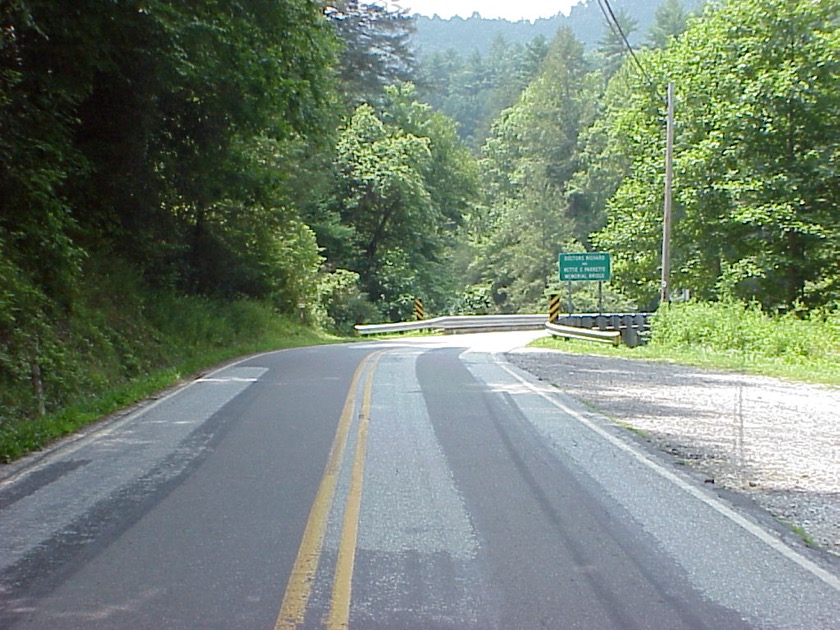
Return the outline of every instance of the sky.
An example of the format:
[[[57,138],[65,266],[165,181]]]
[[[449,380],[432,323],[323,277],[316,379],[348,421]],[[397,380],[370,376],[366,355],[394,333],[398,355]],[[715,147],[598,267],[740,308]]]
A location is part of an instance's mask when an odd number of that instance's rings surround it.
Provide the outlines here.
[[[529,20],[552,17],[560,13],[567,15],[572,7],[581,0],[391,0],[392,4],[404,9],[408,9],[411,14],[417,13],[431,17],[436,14],[443,18],[449,18],[455,15],[467,18],[477,11],[485,18],[502,18],[513,21],[524,19]]]

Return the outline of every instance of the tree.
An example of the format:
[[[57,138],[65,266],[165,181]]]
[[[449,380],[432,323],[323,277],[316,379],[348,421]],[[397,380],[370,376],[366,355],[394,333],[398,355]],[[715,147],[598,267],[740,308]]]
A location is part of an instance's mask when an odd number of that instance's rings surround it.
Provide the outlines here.
[[[543,62],[541,75],[528,86],[517,104],[505,111],[494,126],[492,135],[484,146],[482,165],[488,193],[486,214],[478,223],[480,230],[476,233],[478,253],[472,267],[471,282],[477,286],[490,285],[497,308],[507,311],[541,307],[547,281],[553,274],[557,253],[575,238],[576,224],[566,197],[567,185],[579,167],[577,150],[579,134],[590,122],[595,113],[588,67],[584,60],[583,47],[568,29],[561,29],[551,44],[548,55]]]
[[[676,38],[687,29],[688,14],[679,0],[667,0],[657,8],[655,14],[655,22],[649,29],[647,35],[647,44],[653,48],[666,48],[672,38]]]
[[[671,78],[679,89],[676,159],[676,210],[672,246],[674,283],[709,299],[726,295],[757,300],[767,308],[828,304],[838,297],[837,220],[837,148],[840,137],[837,60],[840,43],[834,3],[827,0],[803,3],[746,0],[712,5],[671,48],[645,57],[655,82],[661,86]],[[623,125],[628,141],[621,150],[632,169],[609,204],[610,223],[596,239],[601,246],[618,252],[617,275],[625,287],[635,286],[640,300],[653,300],[656,293],[655,253],[661,203],[664,100],[644,82],[630,81],[633,95],[625,107],[607,113],[612,125]]]
[[[15,267],[18,287],[25,292],[51,298],[36,301],[42,306],[53,300],[66,307],[69,303],[83,253],[71,238],[77,224],[70,204],[62,189],[69,179],[84,175],[88,165],[73,143],[75,107],[89,90],[89,57],[82,44],[89,32],[81,29],[68,32],[73,16],[40,3],[18,1],[0,4],[0,236],[4,258]],[[65,67],[64,55],[73,58],[80,55],[82,68]],[[29,319],[37,319],[38,314],[30,312],[21,316],[21,327]]]
[[[410,36],[414,31],[414,19],[403,9],[394,10],[379,4],[372,4],[350,0],[341,0],[327,8],[325,13],[343,44],[343,49],[339,58],[338,72],[346,97],[351,103],[376,102],[382,97],[386,86],[413,80],[415,68],[414,55],[409,43]]]
[[[419,85],[423,99],[437,109],[459,122],[458,130],[460,137],[477,151],[488,136],[493,122],[504,109],[514,104],[523,90],[533,78],[539,74],[541,64],[548,51],[548,45],[543,37],[536,37],[526,45],[512,44],[499,35],[488,54],[484,55],[475,50],[465,58],[451,49],[445,53],[436,53],[421,62]]]
[[[173,276],[180,285],[195,292],[256,295],[265,284],[253,282],[259,271],[232,264],[248,262],[238,252],[239,243],[228,228],[252,217],[254,230],[272,224],[286,225],[294,218],[276,185],[269,186],[265,174],[257,180],[248,167],[262,138],[276,140],[273,150],[285,151],[284,145],[299,142],[302,137],[318,137],[330,97],[331,35],[317,5],[306,0],[287,0],[269,3],[252,0],[231,5],[184,0],[151,2],[139,11],[118,4],[113,17],[119,37],[114,37],[88,96],[80,105],[79,145],[94,164],[91,176],[76,193],[80,199],[96,199],[86,227],[113,241],[120,250],[157,277]],[[285,215],[268,221],[258,215],[268,213]],[[275,272],[260,266],[268,276]]]
[[[2,125],[0,185],[3,201],[0,217],[5,251],[47,295],[69,304],[73,280],[86,253],[117,252],[143,269],[148,277],[197,291],[235,295],[259,293],[266,282],[253,283],[254,277],[277,275],[262,265],[249,270],[230,263],[252,260],[238,255],[240,242],[230,227],[253,216],[255,227],[293,224],[296,218],[282,185],[269,183],[265,170],[259,178],[251,176],[254,156],[274,141],[272,150],[282,154],[320,136],[330,111],[333,40],[319,4],[308,0],[247,0],[233,4],[192,0],[150,0],[140,8],[129,3],[76,2],[72,6],[40,0],[19,0],[1,5],[0,121]],[[269,221],[260,215],[277,214]]]
[[[598,43],[597,52],[603,60],[602,65],[604,71],[608,76],[612,76],[622,64],[625,57],[629,53],[625,39],[629,41],[632,35],[638,28],[638,21],[623,8],[614,13],[608,12],[608,22]]]
[[[336,218],[332,234],[342,234],[340,240],[322,232],[327,258],[336,265],[358,273],[363,287],[372,301],[378,302],[390,317],[404,316],[414,296],[424,296],[431,308],[445,299],[448,279],[440,273],[451,233],[456,230],[475,190],[473,160],[457,138],[453,123],[417,101],[412,85],[388,88],[381,112],[366,104],[359,105],[342,129],[337,144],[335,165],[336,183],[328,208]]]

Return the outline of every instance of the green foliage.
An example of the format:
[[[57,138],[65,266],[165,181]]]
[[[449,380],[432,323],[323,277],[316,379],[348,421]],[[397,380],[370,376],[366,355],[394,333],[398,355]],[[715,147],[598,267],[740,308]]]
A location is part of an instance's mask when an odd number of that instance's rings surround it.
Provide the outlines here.
[[[568,16],[558,12],[554,17],[538,19],[532,22],[523,20],[515,22],[499,19],[482,18],[479,10],[466,19],[456,16],[450,18],[417,16],[417,33],[413,40],[421,57],[429,57],[438,52],[453,50],[465,56],[476,49],[483,55],[489,51],[495,38],[501,35],[509,42],[523,45],[537,37],[551,39],[560,28],[569,28],[588,50],[592,50],[604,33],[604,17],[600,4],[595,1],[581,1],[571,5]],[[646,32],[656,20],[656,12],[666,0],[648,0],[644,1],[616,0],[610,3],[615,9],[625,9],[639,24],[640,32]],[[694,10],[703,5],[707,0],[683,0],[682,4],[689,10]]]
[[[485,315],[493,313],[493,289],[491,284],[487,283],[482,285],[480,284],[467,286],[449,310],[454,315]]]
[[[608,77],[615,74],[629,53],[625,39],[629,42],[638,28],[639,24],[637,20],[631,16],[626,9],[622,8],[614,13],[607,13],[611,16],[609,22],[604,28],[603,34],[598,43],[597,52],[601,59],[601,64]]]
[[[237,294],[265,290],[265,278],[275,273],[261,265],[267,256],[233,256],[229,243],[238,240],[230,225],[255,231],[268,224],[291,225],[298,219],[278,175],[251,166],[264,158],[268,142],[277,158],[306,138],[318,140],[331,101],[333,38],[317,4],[309,0],[247,1],[232,4],[186,0],[152,0],[139,9],[127,3],[80,2],[72,6],[34,0],[3,5],[0,62],[0,128],[4,129],[0,146],[0,221],[7,253],[48,298],[67,304],[84,253],[115,248],[163,284],[173,283],[201,293]],[[229,270],[224,282],[216,275],[219,270]],[[254,228],[243,225],[253,216]]]
[[[409,39],[414,30],[414,20],[408,14],[407,10],[394,9],[377,4],[360,2],[353,0],[339,0],[326,8],[325,13],[343,44],[343,49],[339,57],[338,72],[346,99],[355,104],[362,102],[377,102],[384,96],[385,87],[412,80],[415,62]]]
[[[336,43],[318,4],[309,0],[198,2],[191,0],[152,0],[139,7],[132,3],[79,1],[73,4],[20,0],[0,4],[0,335],[0,417],[42,416],[83,392],[97,392],[115,379],[132,379],[178,351],[146,337],[145,282],[136,277],[138,271],[165,296],[184,291],[236,300],[244,296],[272,303],[277,309],[313,320],[319,311],[318,270],[322,261],[313,232],[299,218],[303,187],[291,173],[325,146],[333,118],[332,68]],[[105,269],[100,261],[113,260],[117,251],[120,261]],[[110,294],[124,296],[118,308]]]
[[[492,286],[492,298],[496,309],[505,312],[544,310],[546,285],[556,274],[557,253],[571,250],[582,225],[589,219],[577,212],[567,196],[569,182],[579,167],[579,133],[595,117],[594,98],[596,87],[584,58],[582,45],[566,30],[560,30],[543,62],[541,75],[529,85],[516,105],[506,110],[494,125],[493,133],[484,146],[482,163],[486,193],[486,209],[471,216],[472,237],[476,240],[476,255],[469,272],[470,285]]]
[[[340,136],[337,148],[337,169],[340,175],[339,197],[344,210],[344,220],[353,226],[358,239],[356,248],[365,260],[368,270],[374,262],[380,247],[400,242],[404,239],[422,238],[422,228],[431,228],[431,206],[422,171],[431,158],[427,140],[382,122],[370,105],[362,105],[357,109]],[[419,225],[412,225],[411,219],[419,219]],[[421,228],[418,234],[413,228]]]
[[[60,323],[41,321],[37,330],[31,325],[14,340],[4,335],[0,349],[0,461],[9,461],[81,426],[175,383],[180,378],[224,360],[252,352],[326,341],[326,337],[278,314],[273,306],[249,300],[226,301],[200,296],[188,296],[169,290],[149,290],[127,264],[111,260],[87,266],[85,280],[74,300],[74,310]],[[39,400],[35,384],[36,366],[43,400]],[[24,351],[14,345],[28,344]]]
[[[656,217],[662,206],[663,174],[664,86],[669,79],[677,85],[677,130],[675,148],[675,219],[672,243],[673,285],[690,289],[694,295],[709,300],[728,296],[758,301],[769,310],[802,302],[811,308],[836,301],[838,274],[837,148],[840,143],[838,72],[840,38],[833,1],[799,3],[780,0],[767,3],[749,1],[713,3],[668,50],[648,53],[643,58],[659,92],[637,75],[619,74],[615,79],[629,95],[624,102],[611,102],[605,114],[605,127],[616,129],[604,153],[620,155],[627,165],[627,176],[608,203],[609,225],[594,239],[598,246],[613,251],[617,258],[617,282],[642,304],[653,302],[657,293],[654,244],[659,238]]]
[[[381,314],[375,305],[371,303],[361,288],[359,274],[343,269],[338,269],[321,275],[320,287],[325,307],[325,318],[323,324],[327,327],[341,333],[346,334],[353,332],[353,325],[361,323],[368,323],[380,321]]]
[[[511,43],[499,35],[486,55],[482,55],[477,50],[467,55],[458,53],[454,49],[444,52],[437,52],[420,61],[418,76],[421,96],[436,109],[458,122],[458,134],[471,148],[478,150],[490,133],[493,122],[504,109],[514,104],[522,91],[539,73],[541,63],[548,53],[548,44],[545,38],[540,36],[525,44]]]
[[[657,8],[655,14],[655,22],[649,29],[647,35],[647,44],[654,48],[666,48],[671,40],[678,37],[686,30],[689,16],[681,2],[677,0],[668,0]]]
[[[840,355],[840,329],[836,312],[827,318],[816,314],[805,319],[794,313],[772,317],[763,312],[759,304],[746,305],[740,302],[687,302],[659,308],[652,323],[651,340],[652,345],[678,350],[683,349],[739,357],[752,362],[756,359],[771,360],[794,365],[809,362],[815,365],[836,365]]]
[[[337,219],[321,235],[327,259],[334,265],[358,273],[362,289],[387,317],[397,319],[409,314],[413,298],[422,297],[431,309],[442,306],[451,292],[451,274],[442,268],[452,237],[476,192],[476,170],[473,158],[460,144],[451,121],[417,101],[411,85],[388,88],[380,112],[367,104],[360,105],[342,128],[337,143],[334,167],[336,178],[329,205],[329,213]]]

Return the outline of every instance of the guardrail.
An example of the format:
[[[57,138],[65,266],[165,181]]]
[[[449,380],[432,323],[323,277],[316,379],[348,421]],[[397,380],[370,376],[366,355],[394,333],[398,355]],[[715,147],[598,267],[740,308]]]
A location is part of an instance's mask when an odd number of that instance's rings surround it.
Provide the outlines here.
[[[593,330],[569,326],[564,326],[546,322],[544,328],[554,336],[566,338],[609,343],[613,345],[619,345],[621,338],[621,332],[617,330]]]
[[[612,314],[572,314],[559,316],[554,324],[563,327],[570,327],[576,329],[581,329],[618,332],[623,343],[630,347],[635,347],[640,345],[644,342],[642,334],[649,329],[652,313],[644,312],[640,313]],[[571,336],[556,333],[548,329],[556,336],[572,338]]]
[[[548,317],[544,314],[535,315],[495,315],[473,316],[446,316],[420,321],[399,323],[356,325],[355,329],[360,335],[380,334],[421,330],[435,330],[447,333],[454,332],[480,331],[487,332],[503,330],[542,330]]]
[[[555,323],[561,325],[585,328],[596,328],[601,330],[610,329],[618,330],[622,328],[630,327],[647,328],[652,318],[652,313],[643,312],[641,313],[607,314],[574,314],[560,315],[557,319]]]
[[[623,342],[630,347],[640,345],[641,341],[640,333],[647,329],[651,317],[650,313],[597,315],[593,314],[569,315],[560,316],[556,323],[548,322],[546,314],[463,316],[446,316],[420,321],[396,323],[356,325],[355,329],[359,335],[383,334],[424,330],[440,331],[445,333],[486,332],[510,330],[546,330],[554,336],[617,344]]]

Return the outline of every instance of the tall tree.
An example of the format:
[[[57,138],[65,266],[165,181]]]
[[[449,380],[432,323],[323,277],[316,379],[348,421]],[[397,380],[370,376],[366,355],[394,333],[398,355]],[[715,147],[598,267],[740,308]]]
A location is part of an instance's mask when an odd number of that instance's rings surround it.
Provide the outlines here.
[[[2,4],[2,83],[0,191],[4,197],[0,217],[7,252],[18,252],[38,284],[55,296],[73,285],[64,276],[78,266],[79,252],[110,249],[142,266],[150,276],[181,280],[193,290],[248,294],[256,285],[235,279],[237,245],[227,242],[228,213],[286,212],[279,224],[292,217],[278,187],[250,178],[244,167],[262,138],[277,140],[284,150],[304,137],[318,137],[329,108],[333,41],[319,3],[309,0],[245,0],[234,4],[191,0],[151,0],[140,7],[126,3],[77,2],[70,5],[42,0],[19,0]],[[245,276],[254,276],[255,269],[243,270]]]
[[[606,23],[601,37],[598,42],[597,51],[602,60],[602,66],[607,76],[612,76],[622,64],[625,57],[629,54],[628,45],[632,36],[638,29],[638,21],[629,14],[626,9],[622,8],[615,12],[608,8],[608,5],[602,4],[605,9],[605,17]]]
[[[566,198],[567,185],[578,168],[577,146],[580,132],[590,123],[595,111],[583,47],[568,29],[560,29],[543,63],[541,75],[528,86],[517,104],[502,114],[485,146],[483,164],[488,193],[486,216],[481,222],[477,260],[473,264],[471,282],[481,286],[490,285],[497,308],[507,311],[540,307],[544,299],[544,291],[555,266],[557,253],[575,238],[576,225]]]
[[[677,85],[676,210],[672,252],[674,283],[707,298],[728,294],[758,300],[768,308],[793,305],[800,301],[813,305],[829,303],[838,297],[838,200],[837,148],[840,144],[838,84],[840,49],[835,3],[829,0],[805,2],[741,0],[712,5],[668,51],[647,55],[647,64],[660,87],[671,78]],[[633,287],[641,301],[654,299],[657,289],[658,234],[662,184],[662,134],[665,101],[645,83],[636,80],[633,97],[625,108],[608,113],[613,123],[627,128],[624,154],[632,164],[632,176],[626,179],[609,205],[610,222],[597,241],[617,253],[616,274],[627,288]]]
[[[671,39],[680,36],[687,28],[688,14],[679,0],[668,0],[656,9],[654,24],[649,28],[645,42],[652,48],[665,48]]]
[[[137,12],[119,4],[122,13],[115,22],[122,32],[108,53],[108,65],[95,75],[94,90],[80,106],[79,143],[96,164],[89,186],[80,195],[98,198],[99,220],[110,235],[116,235],[121,250],[140,260],[158,261],[153,272],[174,264],[187,287],[203,292],[250,293],[256,285],[236,279],[236,249],[227,240],[228,215],[232,212],[255,217],[259,207],[281,207],[283,199],[265,197],[263,183],[248,177],[244,167],[253,138],[264,137],[290,143],[303,135],[316,135],[329,99],[330,34],[317,3],[306,0],[247,1],[234,4],[160,0]],[[149,249],[152,243],[169,243],[169,247]],[[241,269],[246,277],[255,270]],[[254,228],[265,222],[255,219]]]
[[[415,71],[415,59],[409,40],[414,30],[414,19],[409,15],[407,10],[390,8],[381,4],[360,2],[356,0],[340,0],[328,7],[325,12],[343,44],[343,49],[339,58],[339,75],[347,98],[351,103],[376,102],[383,96],[385,87],[400,82],[413,81]]]
[[[412,86],[390,87],[380,112],[367,104],[360,105],[341,130],[336,153],[336,187],[329,207],[345,228],[340,238],[323,238],[328,259],[359,274],[362,285],[372,300],[390,317],[406,316],[412,297],[422,296],[430,301],[430,305],[442,306],[447,278],[439,278],[440,264],[450,244],[448,235],[457,228],[475,190],[473,160],[457,138],[453,123],[417,101]]]
[[[94,28],[76,24],[76,15],[42,3],[18,1],[0,3],[0,238],[4,259],[16,269],[17,289],[29,294],[42,293],[65,305],[69,303],[82,252],[71,238],[77,224],[72,207],[62,189],[70,178],[83,176],[88,166],[73,142],[76,107],[89,91],[93,52],[87,50]],[[28,312],[21,319],[21,325],[35,315]],[[13,275],[3,279],[10,283]]]

